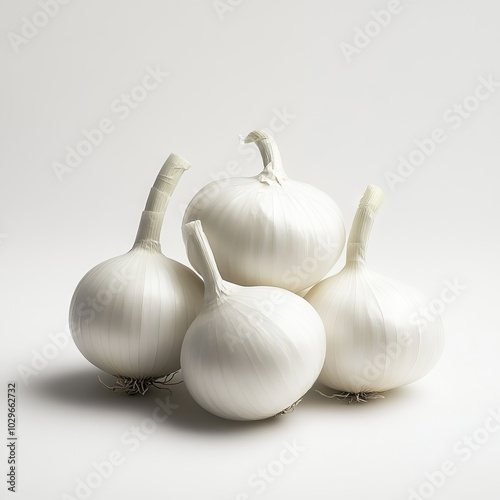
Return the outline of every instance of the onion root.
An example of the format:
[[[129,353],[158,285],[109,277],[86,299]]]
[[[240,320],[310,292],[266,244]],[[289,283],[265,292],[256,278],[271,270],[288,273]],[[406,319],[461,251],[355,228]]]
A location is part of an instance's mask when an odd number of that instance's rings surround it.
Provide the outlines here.
[[[295,410],[295,408],[302,400],[302,398],[301,398],[295,402],[291,405],[275,415],[274,416],[276,417],[281,415],[285,415],[291,413]]]
[[[323,392],[317,390],[315,391],[325,397],[331,399],[333,398],[347,401],[349,405],[354,402],[360,403],[364,403],[372,399],[382,399],[386,397],[382,393],[378,392],[362,392],[356,393],[344,391],[339,393],[335,393],[331,395],[324,394]]]
[[[98,378],[102,385],[111,392],[118,392],[130,396],[138,394],[144,395],[151,386],[171,392],[170,386],[179,384],[183,381],[175,382],[171,382],[175,375],[179,373],[180,369],[167,375],[160,377],[154,377],[134,378],[123,376],[117,376],[113,385],[107,385],[99,376]]]

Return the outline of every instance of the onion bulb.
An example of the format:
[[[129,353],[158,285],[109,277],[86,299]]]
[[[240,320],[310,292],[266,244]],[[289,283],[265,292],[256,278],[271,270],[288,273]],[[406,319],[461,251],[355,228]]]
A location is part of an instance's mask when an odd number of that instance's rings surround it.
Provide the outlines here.
[[[163,166],[150,192],[140,223],[135,243],[129,252],[101,263],[88,272],[79,283],[71,301],[69,320],[70,331],[79,350],[94,365],[117,378],[114,389],[122,389],[126,394],[144,393],[150,385],[159,383],[160,379],[178,370],[180,366],[180,350],[185,333],[200,309],[203,301],[203,283],[189,268],[163,255],[160,246],[160,233],[166,208],[174,189],[182,174],[190,165],[181,157],[171,154]]]
[[[231,420],[258,420],[273,416],[290,407],[306,393],[316,380],[323,365],[325,353],[325,335],[323,323],[313,307],[296,294],[283,289],[265,286],[244,287],[224,281],[217,268],[214,257],[200,221],[195,221],[183,226],[188,256],[196,258],[205,284],[205,305],[188,330],[181,349],[181,367],[183,378],[189,392],[197,403],[212,414]]]
[[[383,191],[375,186],[368,186],[357,210],[347,244],[347,262],[341,272],[318,283],[306,294],[305,299],[315,307],[325,324],[327,347],[325,363],[318,380],[329,387],[343,392],[342,396],[363,401],[370,397],[377,397],[378,393],[407,384],[421,378],[431,370],[437,362],[443,350],[444,336],[442,324],[439,316],[432,323],[419,321],[428,306],[428,301],[422,294],[405,285],[375,273],[368,266],[365,259],[366,249],[374,218],[383,201]]]
[[[186,209],[183,224],[196,220],[200,220],[212,249],[221,275],[227,281],[245,286],[258,285],[277,286],[297,293],[315,284],[324,277],[337,261],[345,244],[345,230],[342,216],[336,203],[324,192],[311,185],[289,179],[283,168],[279,151],[273,138],[265,131],[257,130],[252,132],[244,139],[244,143],[255,143],[261,153],[264,165],[263,171],[255,177],[240,177],[215,181],[202,188],[194,197]],[[190,261],[194,268],[200,272],[201,263],[194,254]]]

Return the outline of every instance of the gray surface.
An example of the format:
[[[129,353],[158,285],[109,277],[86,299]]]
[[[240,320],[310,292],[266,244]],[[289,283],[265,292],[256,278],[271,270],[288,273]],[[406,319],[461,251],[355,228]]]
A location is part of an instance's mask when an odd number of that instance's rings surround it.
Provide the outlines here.
[[[448,460],[455,466],[441,488],[421,490],[437,499],[467,500],[481,492],[482,500],[498,499],[500,431],[480,431],[491,410],[499,411],[498,258],[498,190],[500,86],[459,124],[452,107],[475,93],[480,76],[500,81],[498,3],[492,0],[441,2],[404,0],[388,25],[348,63],[339,44],[353,42],[355,31],[373,18],[369,11],[384,9],[393,2],[264,1],[240,2],[220,19],[211,1],[174,2],[155,0],[145,1],[70,2],[16,53],[7,35],[21,32],[24,17],[31,19],[40,8],[36,1],[2,3],[0,21],[3,76],[1,81],[0,284],[1,377],[5,388],[8,380],[18,381],[18,499],[75,497],[76,480],[92,474],[93,464],[118,451],[123,461],[89,498],[123,498],[227,499],[260,498],[375,500],[406,499]],[[79,279],[94,265],[131,247],[150,185],[171,150],[192,162],[169,206],[162,241],[165,254],[186,263],[179,227],[186,204],[201,186],[230,170],[253,176],[261,167],[250,149],[239,147],[238,134],[262,127],[273,127],[289,177],[313,183],[331,194],[343,212],[348,226],[367,183],[383,186],[387,198],[378,216],[370,241],[369,258],[374,269],[407,283],[438,300],[449,279],[465,286],[450,304],[441,304],[447,337],[444,356],[434,371],[422,380],[364,405],[345,405],[310,393],[292,415],[253,424],[225,422],[196,407],[181,385],[175,388],[171,401],[179,407],[138,445],[129,435],[136,425],[153,430],[149,417],[165,417],[165,409],[154,410],[159,392],[130,400],[103,392],[96,379],[98,373],[70,343],[55,352],[49,336],[65,329],[70,298]],[[397,168],[399,154],[407,158],[418,140],[430,136],[435,128],[442,128],[447,139],[392,192],[383,173]],[[59,182],[51,165],[64,161],[67,146],[76,147],[84,129],[94,128],[104,118],[109,131],[100,145]],[[128,116],[118,100],[158,65],[170,73]],[[34,350],[55,356],[24,384],[18,368],[35,363]],[[465,436],[474,435],[485,444],[464,445]],[[284,452],[285,443],[298,445],[294,452]],[[258,479],[260,468],[273,482]]]

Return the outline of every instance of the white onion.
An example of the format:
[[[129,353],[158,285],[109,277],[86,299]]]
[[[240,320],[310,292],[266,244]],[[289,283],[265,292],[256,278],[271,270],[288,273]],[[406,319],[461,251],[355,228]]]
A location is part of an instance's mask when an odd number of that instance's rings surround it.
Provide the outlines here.
[[[324,366],[318,380],[330,388],[345,392],[347,396],[363,400],[371,395],[410,383],[422,377],[431,370],[438,360],[443,350],[444,336],[442,324],[439,316],[432,322],[422,322],[415,318],[422,318],[429,303],[422,294],[405,285],[375,273],[366,265],[365,250],[375,215],[383,200],[383,192],[375,186],[369,186],[362,198],[352,226],[347,246],[347,263],[340,273],[324,280],[313,287],[305,297],[316,309],[324,321],[327,339],[327,352]]]
[[[245,143],[255,142],[261,153],[265,169],[257,176],[245,178],[241,177],[212,182],[197,193],[186,209],[183,223],[200,220],[212,248],[220,273],[225,280],[242,285],[267,285],[281,287],[296,292],[312,286],[325,276],[339,258],[345,244],[345,230],[342,216],[336,203],[324,192],[311,185],[288,179],[283,169],[279,152],[273,138],[265,132],[257,130],[248,134]],[[193,255],[190,261],[196,270],[200,271],[200,264]]]
[[[101,263],[88,272],[79,283],[71,301],[69,320],[70,329],[75,343],[84,356],[97,367],[117,378],[116,387],[130,394],[146,391],[149,385],[179,369],[180,365],[180,350],[185,333],[201,307],[203,298],[203,284],[192,270],[162,254],[159,239],[164,215],[168,202],[179,179],[189,164],[179,156],[171,154],[162,168],[150,193],[140,224],[135,243],[129,252]]]
[[[199,220],[187,224],[184,228],[188,256],[197,258],[205,284],[205,306],[188,330],[181,350],[181,368],[184,381],[192,397],[206,410],[220,417],[235,420],[257,420],[273,416],[291,406],[305,394],[316,380],[323,364],[325,353],[325,335],[322,321],[314,309],[302,297],[283,289],[264,286],[244,287],[223,281]]]

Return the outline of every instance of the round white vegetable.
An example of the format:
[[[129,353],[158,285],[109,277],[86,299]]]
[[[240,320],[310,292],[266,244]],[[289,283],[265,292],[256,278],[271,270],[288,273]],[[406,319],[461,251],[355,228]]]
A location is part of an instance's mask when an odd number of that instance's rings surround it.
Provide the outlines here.
[[[283,289],[262,286],[244,287],[223,281],[217,269],[215,261],[199,220],[187,224],[184,229],[188,255],[197,259],[205,284],[205,305],[189,329],[184,340],[181,353],[181,366],[183,378],[192,397],[206,410],[220,417],[235,420],[256,420],[271,417],[290,407],[306,393],[316,380],[323,364],[325,353],[325,335],[323,323],[315,310],[304,299],[293,293]]]
[[[365,263],[365,251],[375,215],[383,202],[382,190],[375,186],[369,186],[360,202],[348,240],[346,265],[340,273],[324,280],[313,287],[305,297],[317,310],[324,322],[327,339],[327,352],[324,366],[318,380],[327,386],[344,392],[343,396],[363,400],[378,393],[410,383],[422,377],[434,367],[442,353],[444,341],[443,327],[439,316],[433,322],[421,321],[430,302],[417,291],[398,282],[374,273]]]
[[[224,179],[210,183],[197,193],[186,209],[183,223],[200,220],[212,248],[220,273],[225,280],[242,285],[265,285],[281,287],[296,292],[306,289],[321,280],[337,261],[345,244],[345,230],[342,216],[336,203],[324,192],[311,185],[288,179],[283,169],[280,154],[273,138],[264,131],[257,130],[251,133],[243,140],[247,143],[255,142],[261,153],[265,169],[256,177]],[[192,255],[190,262],[198,272],[202,264]]]
[[[171,154],[162,168],[150,193],[140,224],[135,243],[129,252],[101,263],[86,274],[78,285],[71,301],[69,320],[70,329],[75,343],[84,356],[97,367],[118,378],[113,389],[122,389],[126,394],[144,393],[151,384],[179,369],[180,365],[180,350],[185,333],[201,308],[203,297],[203,283],[193,271],[181,264],[164,256],[161,252],[159,240],[164,215],[168,202],[179,179],[189,164],[179,156]]]

